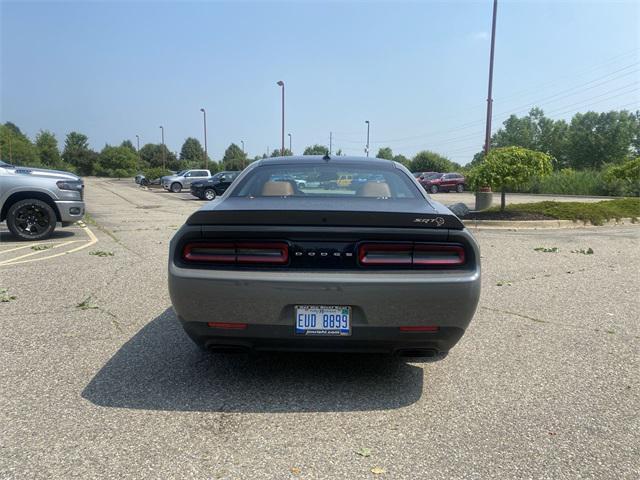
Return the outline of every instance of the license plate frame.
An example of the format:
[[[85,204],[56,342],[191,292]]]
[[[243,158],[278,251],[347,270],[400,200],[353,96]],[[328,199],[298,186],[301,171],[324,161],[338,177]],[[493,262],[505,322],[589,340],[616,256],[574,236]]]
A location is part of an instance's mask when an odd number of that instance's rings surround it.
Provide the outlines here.
[[[352,308],[349,306],[327,305],[294,305],[294,331],[297,336],[330,337],[340,337],[351,336],[352,330]],[[315,322],[311,316],[315,314]],[[300,315],[307,315],[307,317],[300,317]],[[344,325],[346,316],[346,328]],[[330,316],[325,318],[324,315]]]

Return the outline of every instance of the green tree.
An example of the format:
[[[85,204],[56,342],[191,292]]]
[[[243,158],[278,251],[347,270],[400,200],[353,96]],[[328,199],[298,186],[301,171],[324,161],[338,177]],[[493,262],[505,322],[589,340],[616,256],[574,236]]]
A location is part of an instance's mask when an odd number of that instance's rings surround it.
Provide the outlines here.
[[[471,170],[469,177],[470,185],[476,189],[481,187],[488,186],[501,191],[501,210],[505,210],[506,202],[506,191],[514,189],[524,185],[535,177],[543,177],[549,175],[552,170],[552,160],[550,156],[544,153],[531,150],[520,147],[504,147],[491,150],[482,162]]]
[[[41,164],[50,168],[59,169],[63,168],[63,162],[58,147],[58,143],[54,134],[47,130],[41,130],[36,136],[35,142],[38,152]]]
[[[429,171],[436,172],[450,172],[454,169],[451,161],[445,157],[437,153],[430,151],[421,151],[414,156],[411,163],[411,170],[415,172]]]
[[[502,127],[492,136],[491,143],[492,148],[498,148],[510,146],[518,146],[532,150],[541,151],[550,155],[557,160],[556,168],[563,168],[567,166],[567,152],[568,124],[563,120],[554,121],[545,116],[542,109],[534,106],[526,116],[520,118],[513,114],[504,122]]]
[[[137,169],[138,157],[131,149],[125,146],[119,146],[115,147],[106,145],[99,155],[99,160],[96,166],[96,174],[102,176],[116,177],[120,178],[134,175]]]
[[[89,148],[88,137],[85,135],[74,131],[69,133],[65,140],[65,146],[62,155],[63,160],[67,163],[73,166],[77,173],[81,175],[94,175],[97,161],[97,153]]]
[[[378,158],[390,160],[394,159],[393,158],[393,153],[391,148],[389,147],[384,147],[380,148],[376,156]]]
[[[609,187],[613,190],[614,185],[619,187],[617,189],[619,194],[626,195],[640,196],[640,156],[630,159],[619,165],[613,165],[608,168],[604,175],[605,180],[609,183]]]
[[[325,146],[317,144],[312,145],[314,146],[309,146],[304,149],[303,155],[324,155],[328,153],[328,148]]]
[[[137,153],[136,148],[133,143],[129,140],[127,139],[122,142],[120,146],[123,147],[127,148],[132,151],[132,152]]]
[[[568,154],[571,166],[577,169],[601,169],[605,164],[622,163],[632,151],[640,133],[640,122],[637,115],[623,110],[604,113],[590,112],[576,114],[571,121],[568,136]]]
[[[204,157],[204,150],[201,144],[197,139],[192,137],[188,137],[183,144],[180,153],[179,157],[181,161],[187,162],[193,165],[202,165]]]
[[[246,153],[242,151],[242,150],[236,143],[231,143],[225,151],[223,158],[223,163],[225,164],[232,160],[236,160],[240,162],[240,164],[245,165],[248,163],[247,160]]]
[[[273,150],[273,151],[270,156],[271,157],[288,156],[292,156],[293,154],[289,149],[285,148],[284,153],[284,155],[282,155],[282,153],[280,149]]]
[[[412,161],[407,158],[403,155],[399,154],[393,157],[393,160],[403,165],[409,169],[411,169],[412,165]]]
[[[240,158],[232,159],[227,160],[222,163],[222,169],[226,171],[240,171],[244,169],[250,162],[248,160]]]
[[[158,144],[145,144],[140,150],[140,157],[144,167],[163,167],[163,153],[164,151],[165,168],[177,170],[181,169],[183,165],[178,160],[175,154],[169,151],[166,145]]]
[[[24,135],[16,125],[7,121],[4,125],[0,125],[0,151],[2,160],[15,165],[36,167],[41,165],[37,148],[26,135]]]

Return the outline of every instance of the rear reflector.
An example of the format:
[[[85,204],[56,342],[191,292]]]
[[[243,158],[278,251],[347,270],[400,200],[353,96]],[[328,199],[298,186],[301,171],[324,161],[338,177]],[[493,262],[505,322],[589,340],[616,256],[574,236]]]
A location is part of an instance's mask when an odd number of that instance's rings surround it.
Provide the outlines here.
[[[248,328],[246,323],[238,323],[216,322],[208,322],[208,326],[212,328],[226,329],[235,330],[240,330]]]
[[[465,264],[465,252],[463,247],[459,245],[407,243],[403,244],[381,243],[362,243],[358,249],[358,257],[360,265],[367,266],[456,266]]]
[[[426,332],[433,333],[439,331],[439,326],[403,326],[399,327],[400,331],[407,332]]]
[[[266,264],[270,265],[279,264],[287,264],[289,259],[289,247],[287,243],[283,242],[230,242],[208,243],[189,243],[183,247],[183,259],[189,262],[202,262],[220,264]]]

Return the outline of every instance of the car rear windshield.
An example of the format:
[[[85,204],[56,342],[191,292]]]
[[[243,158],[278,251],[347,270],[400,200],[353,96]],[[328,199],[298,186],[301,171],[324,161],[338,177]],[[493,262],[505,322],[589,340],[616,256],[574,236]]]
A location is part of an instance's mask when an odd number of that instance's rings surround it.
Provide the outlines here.
[[[348,196],[368,198],[396,199],[423,198],[410,177],[398,168],[383,168],[372,165],[324,164],[280,165],[266,165],[257,167],[231,192],[231,196],[246,197],[265,197],[269,196],[292,197],[343,197]]]

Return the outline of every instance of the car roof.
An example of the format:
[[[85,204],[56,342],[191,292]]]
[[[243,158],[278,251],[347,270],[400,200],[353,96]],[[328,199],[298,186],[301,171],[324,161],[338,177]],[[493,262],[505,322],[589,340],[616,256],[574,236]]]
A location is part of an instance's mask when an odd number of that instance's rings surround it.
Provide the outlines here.
[[[391,160],[382,159],[371,157],[349,156],[337,156],[309,155],[299,155],[295,156],[273,157],[259,160],[255,163],[259,165],[281,165],[294,164],[298,165],[306,163],[313,164],[319,163],[323,161],[329,164],[355,164],[360,163],[385,168],[395,167],[397,163]]]

